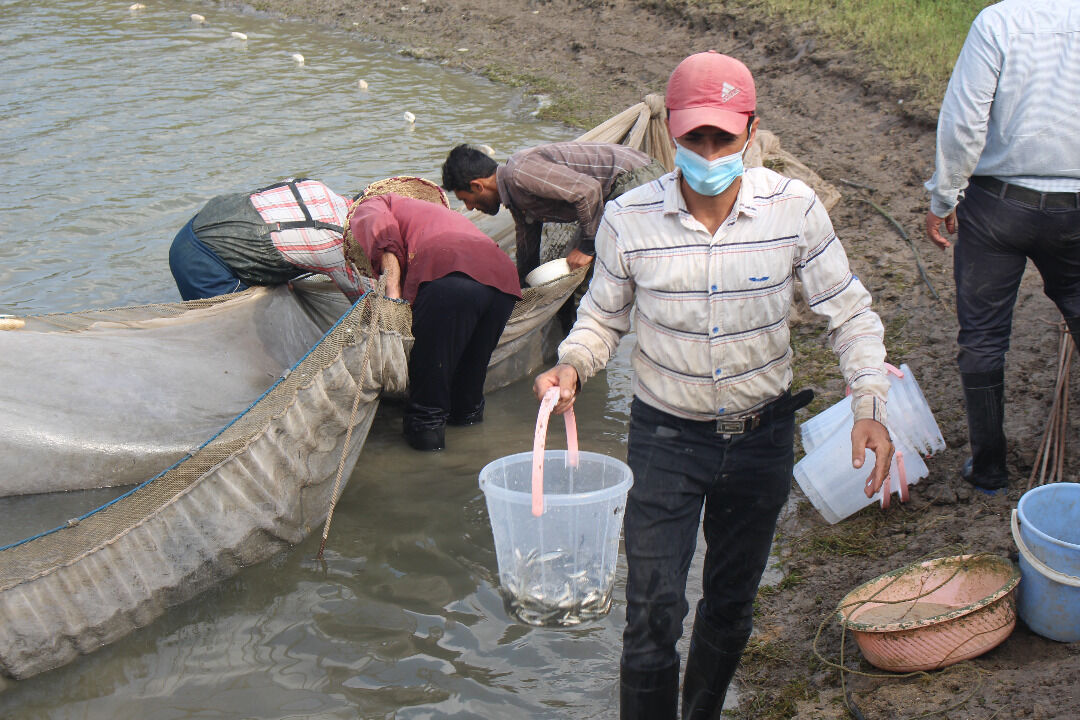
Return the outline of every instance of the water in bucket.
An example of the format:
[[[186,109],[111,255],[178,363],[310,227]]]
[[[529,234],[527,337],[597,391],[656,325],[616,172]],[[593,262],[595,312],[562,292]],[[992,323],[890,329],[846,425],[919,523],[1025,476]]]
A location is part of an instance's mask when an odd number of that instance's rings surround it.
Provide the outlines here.
[[[538,517],[532,513],[533,453],[521,453],[497,459],[483,468],[478,481],[484,493],[495,542],[500,581],[509,614],[526,624],[540,626],[570,626],[601,617],[610,610],[621,529],[627,494],[633,480],[629,467],[617,460],[597,453],[579,452],[577,468],[568,463],[568,450],[548,450],[543,453],[543,512]]]
[[[576,421],[572,408],[563,413],[567,436],[567,450],[545,451],[548,418],[559,398],[559,388],[553,387],[546,393],[539,408],[532,453],[521,453],[496,460],[483,468],[478,481],[484,493],[494,537],[500,580],[509,614],[527,624],[543,626],[569,626],[604,616],[610,610],[620,534],[627,495],[632,482],[632,473],[626,464],[604,455],[578,451]]]

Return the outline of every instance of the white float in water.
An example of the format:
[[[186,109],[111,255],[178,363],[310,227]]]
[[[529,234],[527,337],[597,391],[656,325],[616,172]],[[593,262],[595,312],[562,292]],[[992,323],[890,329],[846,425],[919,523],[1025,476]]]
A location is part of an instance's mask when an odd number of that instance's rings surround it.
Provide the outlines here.
[[[197,24],[201,24],[207,22],[204,16],[196,13],[192,13],[190,17],[191,21]]]
[[[244,33],[236,31],[231,31],[231,37],[244,41],[248,39],[247,35]]]
[[[293,53],[291,56],[293,60],[297,62],[297,64],[301,66],[305,64],[305,59],[303,55],[298,53]]]
[[[133,12],[145,9],[145,4],[141,3],[135,3],[129,6],[129,10]]]
[[[368,90],[368,84],[366,80],[362,79],[361,78],[358,82],[358,87],[359,89],[364,91]]]
[[[405,111],[403,116],[405,121],[410,124],[414,123],[416,118],[414,114],[409,111]]]

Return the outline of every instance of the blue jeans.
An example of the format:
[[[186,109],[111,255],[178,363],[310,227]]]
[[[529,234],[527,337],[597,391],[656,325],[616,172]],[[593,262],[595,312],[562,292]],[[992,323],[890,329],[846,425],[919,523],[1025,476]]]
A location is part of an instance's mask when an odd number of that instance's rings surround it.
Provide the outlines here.
[[[1042,276],[1045,294],[1058,306],[1074,334],[1080,331],[1080,209],[1043,209],[1017,200],[1001,198],[979,185],[970,184],[957,208],[959,227],[954,256],[954,277],[956,283],[959,351],[958,363],[961,373],[985,373],[1003,369],[1009,347],[1014,306],[1028,258],[1032,260]]]
[[[626,593],[627,617],[622,655],[622,668],[637,672],[650,672],[678,666],[679,656],[675,649],[689,607],[685,595],[686,580],[696,544],[699,522],[703,522],[707,550],[704,563],[703,596],[697,611],[718,631],[716,640],[725,652],[741,653],[752,629],[753,600],[769,555],[778,515],[788,496],[792,482],[794,423],[793,412],[745,434],[725,436],[716,434],[712,424],[684,420],[664,413],[635,398],[632,404],[627,463],[635,474],[626,509],[624,532],[628,570]]]
[[[230,268],[209,248],[198,239],[193,230],[193,217],[176,235],[170,248],[169,257],[170,268],[183,300],[201,299],[241,291],[248,288]]]

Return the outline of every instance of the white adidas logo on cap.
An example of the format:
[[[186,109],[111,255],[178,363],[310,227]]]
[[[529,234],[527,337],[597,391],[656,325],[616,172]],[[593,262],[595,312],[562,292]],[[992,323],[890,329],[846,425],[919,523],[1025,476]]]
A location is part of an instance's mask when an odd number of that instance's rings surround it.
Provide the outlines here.
[[[721,101],[725,103],[729,102],[742,91],[738,88],[725,81],[722,85]]]

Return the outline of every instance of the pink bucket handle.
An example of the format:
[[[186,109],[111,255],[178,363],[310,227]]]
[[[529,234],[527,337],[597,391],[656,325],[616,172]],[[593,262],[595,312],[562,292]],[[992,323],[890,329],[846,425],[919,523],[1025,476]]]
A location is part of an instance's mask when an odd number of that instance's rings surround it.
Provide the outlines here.
[[[898,473],[898,489],[901,503],[906,503],[909,499],[909,487],[906,478],[906,471],[904,463],[904,457],[902,452],[898,448],[895,452],[897,461]]]
[[[547,430],[549,417],[560,396],[560,387],[549,388],[540,404],[534,436],[532,471],[532,513],[536,518],[544,513],[543,492],[543,472]],[[576,420],[572,407],[563,414],[567,438],[567,462],[570,467],[577,467],[579,462]]]
[[[897,486],[901,503],[909,501],[909,492],[902,450],[896,449],[894,454],[897,462]],[[891,497],[891,489],[890,485],[891,473],[886,477],[882,487],[882,496],[880,502],[881,509],[888,509]]]
[[[904,372],[892,364],[885,362],[884,366],[886,369],[886,374],[891,374],[901,379],[904,377]],[[849,396],[852,392],[850,386],[846,386],[845,391],[845,396]]]

